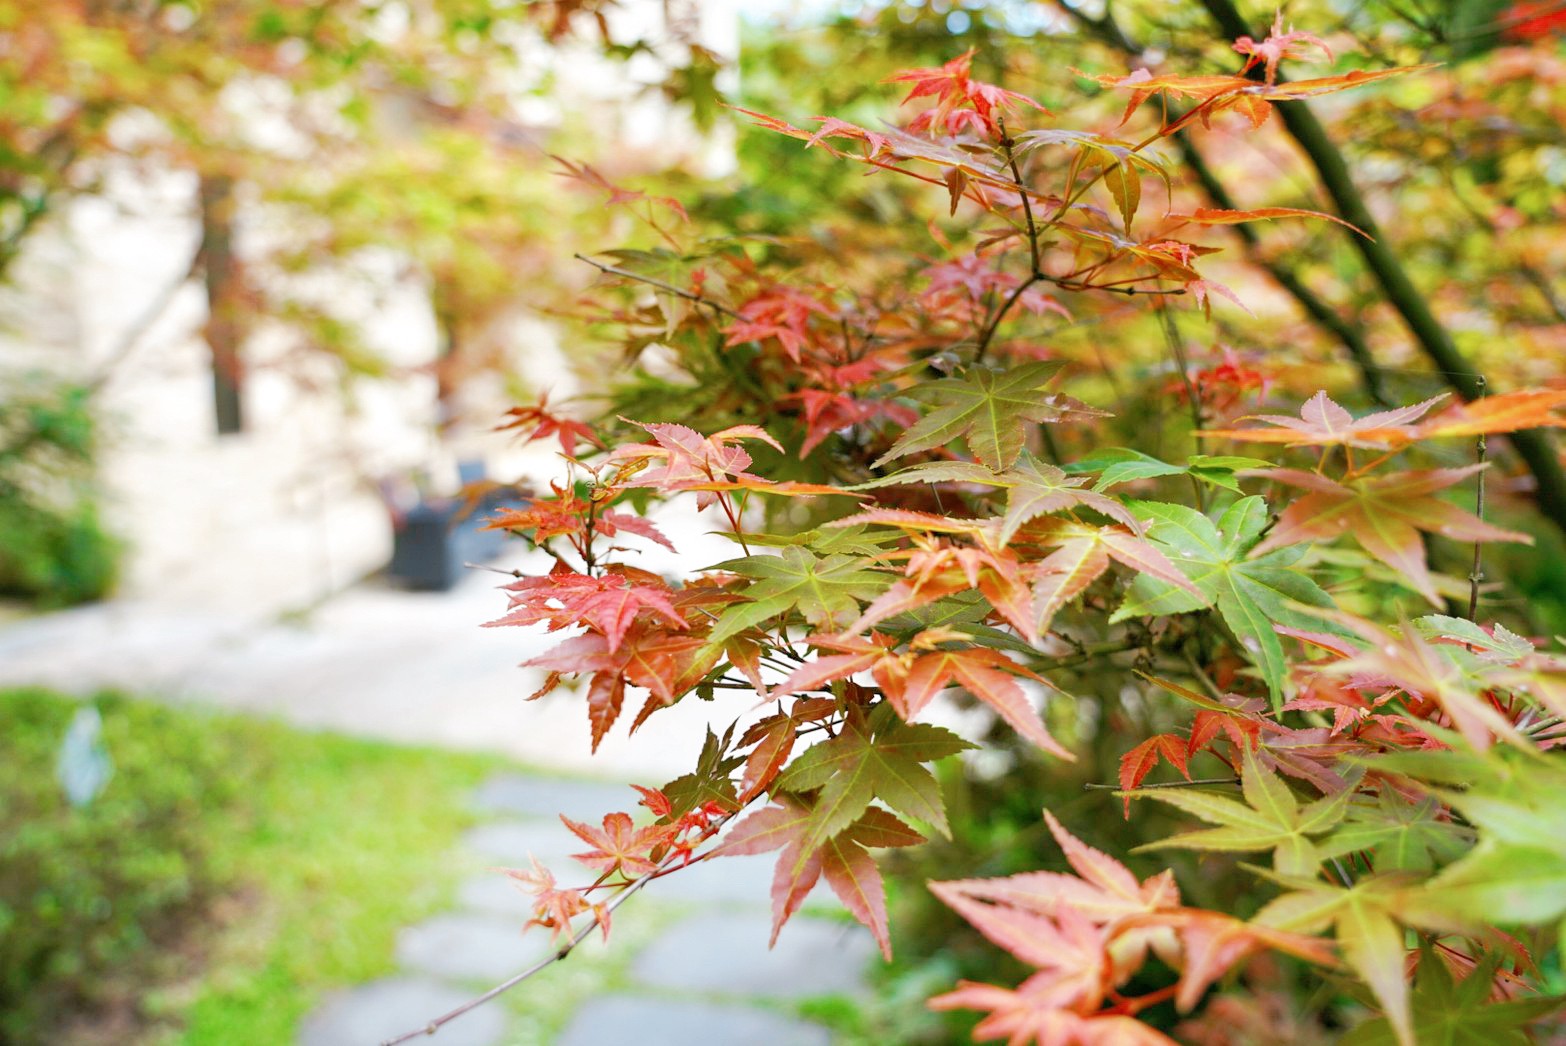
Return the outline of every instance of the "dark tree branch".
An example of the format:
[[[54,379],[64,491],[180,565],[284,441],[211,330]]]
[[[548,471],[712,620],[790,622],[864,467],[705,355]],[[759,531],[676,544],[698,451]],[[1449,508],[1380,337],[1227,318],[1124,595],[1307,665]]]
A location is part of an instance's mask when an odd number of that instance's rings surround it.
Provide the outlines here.
[[[1397,310],[1418,345],[1449,385],[1465,400],[1474,400],[1485,392],[1480,373],[1461,353],[1391,249],[1354,183],[1345,160],[1307,103],[1295,100],[1274,106],[1285,127],[1309,158],[1342,218],[1365,232],[1367,237],[1349,236],[1379,284],[1387,301]],[[1566,475],[1549,434],[1537,428],[1513,433],[1509,438],[1535,479],[1538,508],[1556,526],[1566,533]],[[1199,0],[1225,36],[1231,38],[1254,34],[1231,0]],[[1259,79],[1262,71],[1254,68],[1250,75]]]
[[[1230,226],[1230,230],[1243,244],[1249,257],[1291,295],[1314,322],[1339,340],[1358,369],[1366,394],[1378,404],[1389,408],[1392,404],[1385,391],[1384,376],[1360,330],[1308,287],[1293,269],[1260,253],[1260,238],[1251,226],[1241,223]],[[1187,127],[1172,135],[1184,164],[1192,173],[1213,205],[1219,209],[1234,210],[1242,209],[1218,178],[1193,140]],[[1095,19],[1061,1],[1056,5],[1090,32],[1129,57],[1138,58],[1144,50],[1125,33],[1109,14]],[[1168,123],[1179,124],[1188,114],[1172,105],[1166,118]]]
[[[1313,322],[1333,335],[1343,346],[1358,370],[1366,394],[1376,403],[1385,407],[1393,406],[1385,390],[1385,377],[1361,331],[1307,286],[1293,269],[1261,254],[1259,236],[1250,225],[1241,223],[1228,227],[1244,244],[1250,258],[1292,296]],[[1217,208],[1231,210],[1241,209],[1208,164],[1185,129],[1175,133],[1175,142],[1185,164],[1192,172],[1208,197]]]

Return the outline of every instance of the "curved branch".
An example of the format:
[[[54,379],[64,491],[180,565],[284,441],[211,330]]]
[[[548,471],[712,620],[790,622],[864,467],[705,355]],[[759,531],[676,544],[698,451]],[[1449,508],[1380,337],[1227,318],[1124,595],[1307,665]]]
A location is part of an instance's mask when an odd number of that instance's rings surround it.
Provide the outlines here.
[[[384,1041],[380,1046],[397,1046],[422,1036],[433,1036],[444,1025],[489,1002],[556,963],[564,960],[600,926],[600,919],[595,916],[587,919],[584,925],[559,948],[530,966],[478,996],[437,1017],[420,1027]],[[611,914],[653,880],[675,871],[680,851],[672,850],[655,869],[628,884],[605,905],[605,915]],[[743,805],[713,823],[705,838],[710,838],[742,810]],[[679,866],[687,867],[711,855],[710,851],[702,857]]]

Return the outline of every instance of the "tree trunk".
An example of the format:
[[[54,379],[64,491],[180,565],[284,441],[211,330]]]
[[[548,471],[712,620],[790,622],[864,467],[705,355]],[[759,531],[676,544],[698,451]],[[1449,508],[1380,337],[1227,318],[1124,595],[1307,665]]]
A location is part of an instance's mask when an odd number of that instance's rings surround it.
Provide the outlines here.
[[[243,325],[240,318],[242,292],[238,263],[233,250],[233,221],[234,201],[232,180],[223,176],[203,177],[200,187],[202,231],[201,256],[210,312],[204,331],[211,358],[216,429],[219,434],[237,433],[243,430],[241,348]]]

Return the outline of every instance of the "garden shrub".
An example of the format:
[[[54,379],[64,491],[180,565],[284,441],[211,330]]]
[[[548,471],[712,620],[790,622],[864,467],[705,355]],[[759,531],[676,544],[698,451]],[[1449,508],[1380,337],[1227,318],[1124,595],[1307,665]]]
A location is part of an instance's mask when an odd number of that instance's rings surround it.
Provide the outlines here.
[[[128,964],[146,964],[153,948],[176,939],[190,917],[223,888],[230,874],[219,851],[225,838],[213,826],[237,815],[243,797],[245,753],[239,730],[206,730],[201,719],[105,694],[93,699],[103,719],[102,738],[113,768],[104,790],[81,808],[70,805],[55,775],[59,750],[77,705],[42,690],[0,691],[0,839],[0,1039],[24,1043],[46,1041],[51,1022],[99,1003],[105,975]]]
[[[38,378],[28,383],[29,390],[0,402],[0,594],[21,597],[44,607],[64,606],[103,598],[115,581],[120,545],[102,525],[94,473],[96,428],[90,405],[90,391],[82,386],[52,385]]]

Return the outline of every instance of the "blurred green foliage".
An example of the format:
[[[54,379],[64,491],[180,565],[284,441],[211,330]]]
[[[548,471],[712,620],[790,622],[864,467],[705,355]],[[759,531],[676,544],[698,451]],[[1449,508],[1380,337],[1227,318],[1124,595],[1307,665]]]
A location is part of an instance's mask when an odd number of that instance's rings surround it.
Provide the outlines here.
[[[465,823],[464,796],[498,761],[301,732],[265,721],[163,707],[108,694],[95,697],[113,773],[102,793],[84,808],[71,809],[55,777],[57,752],[78,703],[45,691],[23,688],[0,695],[0,898],[0,1041],[22,1043],[174,1041],[195,1044],[292,1043],[297,1023],[324,991],[390,972],[396,930],[445,904],[457,873],[449,852]]]
[[[21,383],[24,391],[0,403],[0,594],[22,597],[44,608],[69,605],[104,597],[113,585],[121,548],[101,523],[94,473],[96,427],[90,408],[90,390],[76,385],[55,385],[39,379]]]
[[[171,715],[148,714],[111,697],[102,701],[107,743],[115,771],[103,793],[83,808],[71,808],[55,778],[54,761],[74,706],[40,691],[17,691],[0,695],[6,729],[0,741],[0,982],[0,1035],[13,1042],[39,1041],[47,1019],[93,999],[95,985],[104,972],[127,963],[138,952],[159,947],[177,930],[177,921],[210,900],[220,881],[213,853],[212,826],[235,818],[242,779],[228,772],[242,752],[240,735],[213,736],[181,730]]]

